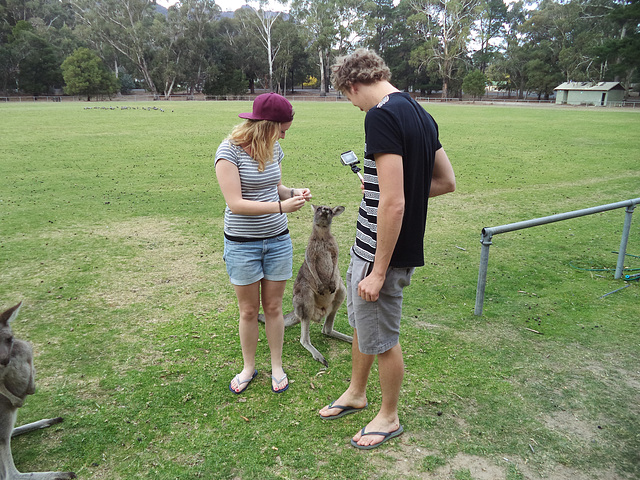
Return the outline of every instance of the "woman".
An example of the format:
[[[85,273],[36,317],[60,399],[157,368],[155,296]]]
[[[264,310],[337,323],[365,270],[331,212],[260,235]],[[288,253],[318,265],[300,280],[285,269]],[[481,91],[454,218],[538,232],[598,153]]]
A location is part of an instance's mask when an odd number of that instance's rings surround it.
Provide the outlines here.
[[[285,187],[281,181],[281,163],[284,156],[278,140],[284,138],[293,121],[294,111],[289,101],[276,93],[261,94],[254,100],[252,112],[238,115],[246,121],[235,127],[230,136],[221,143],[216,153],[215,162],[216,175],[226,203],[224,223],[224,260],[238,300],[240,317],[239,332],[244,365],[243,370],[230,381],[229,390],[236,394],[243,392],[256,375],[255,360],[259,332],[258,315],[261,303],[265,318],[265,329],[271,356],[272,390],[278,394],[288,390],[289,382],[282,366],[282,353],[284,330],[282,303],[286,282],[292,275],[292,247],[285,214],[299,210],[311,196],[309,189]]]

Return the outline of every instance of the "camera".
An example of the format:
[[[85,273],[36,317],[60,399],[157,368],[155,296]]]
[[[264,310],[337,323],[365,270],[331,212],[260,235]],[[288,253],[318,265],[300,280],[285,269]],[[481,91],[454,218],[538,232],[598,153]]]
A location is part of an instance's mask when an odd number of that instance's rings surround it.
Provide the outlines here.
[[[357,165],[359,161],[355,153],[351,150],[345,152],[340,155],[341,163],[345,166],[350,166],[352,172],[357,174],[362,184],[364,184],[364,179],[361,173],[360,174],[361,169]]]
[[[351,150],[350,150],[341,154],[340,156],[342,164],[346,166],[350,166],[359,163],[359,161],[355,153]]]

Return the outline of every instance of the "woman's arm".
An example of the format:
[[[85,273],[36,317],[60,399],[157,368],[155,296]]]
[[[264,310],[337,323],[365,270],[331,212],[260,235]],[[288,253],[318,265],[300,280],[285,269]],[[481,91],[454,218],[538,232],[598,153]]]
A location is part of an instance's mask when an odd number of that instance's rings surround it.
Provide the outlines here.
[[[290,195],[291,190],[281,184],[278,185],[278,193],[282,201],[280,202],[266,202],[246,200],[242,196],[241,184],[237,166],[230,162],[224,159],[219,159],[216,164],[215,169],[219,185],[226,202],[230,209],[234,214],[245,215],[258,215],[278,213],[290,213],[298,210],[305,204],[305,196],[301,194],[291,198]],[[309,189],[294,189],[297,191],[304,191],[310,199]]]

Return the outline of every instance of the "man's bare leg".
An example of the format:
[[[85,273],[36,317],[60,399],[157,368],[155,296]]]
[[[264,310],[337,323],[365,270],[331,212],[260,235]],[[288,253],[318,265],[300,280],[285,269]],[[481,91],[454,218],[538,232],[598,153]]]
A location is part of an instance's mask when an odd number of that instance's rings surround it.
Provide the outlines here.
[[[336,405],[358,408],[362,408],[367,405],[366,388],[369,375],[372,366],[375,359],[375,355],[368,355],[361,353],[358,346],[357,332],[354,328],[352,347],[352,371],[350,383],[348,389],[333,403]],[[331,408],[327,405],[319,411],[320,416],[325,417],[329,417],[337,415],[343,410],[339,408]]]
[[[400,426],[398,414],[398,406],[399,396],[404,374],[404,365],[402,351],[399,343],[388,351],[378,355],[378,365],[382,396],[382,404],[380,410],[376,416],[365,428],[365,432],[393,432],[399,429]],[[374,445],[383,441],[384,437],[379,435],[370,435],[362,436],[360,431],[352,438],[355,442],[362,446]]]

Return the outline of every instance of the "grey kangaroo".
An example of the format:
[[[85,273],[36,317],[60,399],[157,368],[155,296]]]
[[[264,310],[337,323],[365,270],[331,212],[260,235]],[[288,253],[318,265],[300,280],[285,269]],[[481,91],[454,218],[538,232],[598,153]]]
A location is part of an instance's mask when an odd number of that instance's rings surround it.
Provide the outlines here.
[[[312,355],[314,359],[328,367],[328,363],[322,354],[311,344],[309,334],[309,326],[311,321],[318,323],[325,318],[322,330],[323,334],[351,343],[353,338],[334,330],[334,321],[336,313],[346,297],[346,290],[338,266],[338,244],[331,232],[331,224],[334,217],[344,212],[344,206],[338,206],[334,208],[326,206],[312,206],[314,214],[313,228],[305,253],[305,258],[300,268],[293,287],[293,303],[294,311],[285,316],[285,327],[301,323],[301,335],[300,342]]]
[[[10,443],[16,419],[18,408],[22,406],[27,395],[35,393],[33,354],[30,343],[14,338],[11,329],[10,324],[17,316],[22,303],[19,304],[7,310],[0,315],[0,480],[62,480],[76,478],[75,474],[71,472],[55,472],[21,473],[17,471],[12,456]]]

